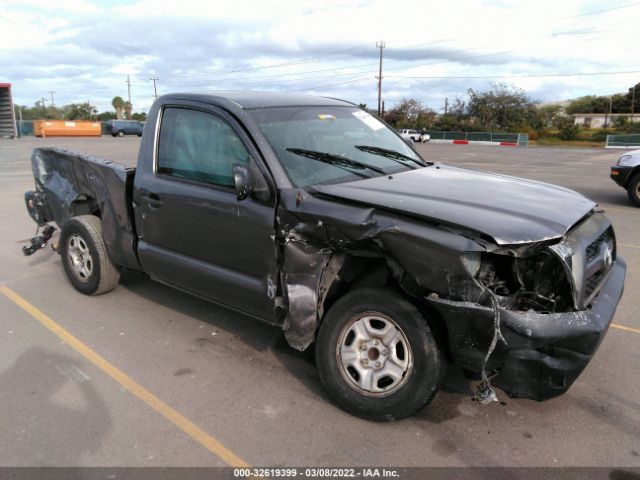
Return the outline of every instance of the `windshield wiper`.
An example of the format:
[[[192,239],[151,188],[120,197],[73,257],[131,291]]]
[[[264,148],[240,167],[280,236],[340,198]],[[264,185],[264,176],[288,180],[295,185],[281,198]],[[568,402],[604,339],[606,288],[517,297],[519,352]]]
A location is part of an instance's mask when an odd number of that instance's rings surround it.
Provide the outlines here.
[[[383,175],[387,174],[384,170],[378,167],[354,160],[338,155],[326,152],[321,152],[297,148],[286,148],[286,150],[292,153],[315,160],[340,167],[352,169],[367,169]],[[351,172],[367,178],[370,178],[357,172]]]
[[[366,145],[357,145],[354,147],[367,153],[383,156],[390,159],[398,161],[398,163],[407,164],[404,162],[410,161],[415,163],[422,167],[427,166],[420,161],[416,159],[403,154],[394,150],[387,149],[379,147]]]

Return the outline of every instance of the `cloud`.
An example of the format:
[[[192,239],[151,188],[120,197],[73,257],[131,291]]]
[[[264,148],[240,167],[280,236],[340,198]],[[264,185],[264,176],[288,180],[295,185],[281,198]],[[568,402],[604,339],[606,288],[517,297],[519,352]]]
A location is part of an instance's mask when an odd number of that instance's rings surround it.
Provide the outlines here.
[[[102,109],[109,109],[113,95],[126,96],[126,74],[131,76],[134,108],[147,110],[152,102],[153,86],[148,76],[157,75],[160,93],[172,91],[209,91],[217,89],[244,89],[278,91],[294,91],[342,97],[360,103],[377,104],[376,80],[379,50],[375,46],[381,35],[385,39],[383,94],[388,106],[405,96],[417,97],[432,108],[441,108],[445,98],[465,97],[468,88],[487,89],[493,81],[505,81],[525,89],[532,97],[542,100],[564,99],[590,93],[603,94],[626,90],[638,76],[515,78],[510,79],[454,78],[413,79],[400,77],[506,76],[510,75],[629,70],[640,69],[634,62],[640,43],[640,34],[636,31],[632,8],[576,17],[600,8],[596,2],[541,0],[537,2],[473,1],[451,1],[429,9],[423,2],[407,1],[400,6],[383,1],[331,0],[304,2],[297,0],[210,2],[191,0],[128,1],[101,3],[81,0],[53,3],[44,0],[4,1],[0,24],[4,42],[0,48],[0,80],[13,82],[15,101],[28,105],[54,89],[58,104],[90,99]]]

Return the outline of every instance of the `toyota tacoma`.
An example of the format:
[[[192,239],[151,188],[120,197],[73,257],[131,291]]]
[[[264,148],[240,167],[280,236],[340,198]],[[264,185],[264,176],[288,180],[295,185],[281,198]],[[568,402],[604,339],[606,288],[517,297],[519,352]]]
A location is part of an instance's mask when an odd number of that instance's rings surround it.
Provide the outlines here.
[[[35,149],[31,157],[36,189],[25,194],[28,211],[45,233],[32,241],[28,254],[47,244],[54,222],[61,231],[57,249],[69,281],[80,292],[92,296],[114,290],[124,269],[143,271],[157,281],[239,311],[281,328],[291,347],[303,351],[313,344],[320,379],[335,402],[354,415],[376,420],[399,419],[416,413],[433,399],[441,383],[447,362],[459,365],[479,382],[478,401],[495,400],[495,386],[512,396],[542,401],[566,392],[591,359],[605,335],[622,294],[626,267],[618,253],[612,224],[594,202],[573,191],[539,182],[475,171],[426,161],[385,123],[349,102],[301,95],[229,92],[209,95],[171,94],[160,97],[150,110],[135,168],[54,147]]]

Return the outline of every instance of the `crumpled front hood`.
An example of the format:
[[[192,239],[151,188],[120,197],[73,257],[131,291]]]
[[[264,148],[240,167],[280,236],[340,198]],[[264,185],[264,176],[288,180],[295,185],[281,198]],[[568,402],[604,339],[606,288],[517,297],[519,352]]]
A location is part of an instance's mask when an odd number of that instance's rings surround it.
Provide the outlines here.
[[[392,175],[332,185],[325,185],[312,187],[319,193],[416,216],[440,223],[471,229],[492,237],[496,243],[501,245],[525,243],[560,238],[577,222],[596,206],[594,202],[571,190],[539,182],[501,175],[481,172],[439,164],[433,166]]]

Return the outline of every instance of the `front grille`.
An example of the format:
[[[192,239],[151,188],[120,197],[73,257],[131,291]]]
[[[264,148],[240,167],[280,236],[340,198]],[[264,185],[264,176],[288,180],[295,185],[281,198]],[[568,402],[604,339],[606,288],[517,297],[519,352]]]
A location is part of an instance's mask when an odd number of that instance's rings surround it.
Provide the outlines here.
[[[599,271],[592,275],[586,280],[585,285],[585,298],[587,298],[593,293],[600,283],[606,272],[604,271]]]
[[[610,241],[612,236],[610,230],[612,229],[608,229],[601,234],[598,238],[588,245],[585,252],[585,256],[588,263],[592,262],[598,255],[601,244]]]
[[[585,309],[598,293],[615,259],[615,236],[609,220],[600,212],[596,212],[575,227],[568,233],[565,245],[571,253],[571,257],[564,261],[570,271],[573,281],[573,294],[576,309]]]

